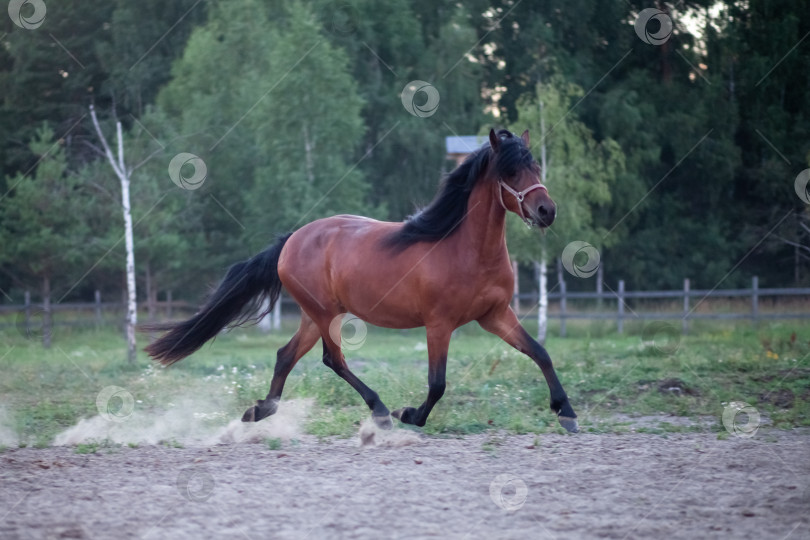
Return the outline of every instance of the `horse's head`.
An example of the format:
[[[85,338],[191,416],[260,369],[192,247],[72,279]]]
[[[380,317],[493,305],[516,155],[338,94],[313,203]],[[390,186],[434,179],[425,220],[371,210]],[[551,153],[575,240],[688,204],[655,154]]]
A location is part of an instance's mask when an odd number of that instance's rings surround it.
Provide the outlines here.
[[[491,129],[489,138],[494,157],[492,164],[492,173],[497,177],[498,185],[497,189],[501,204],[507,210],[516,213],[530,226],[536,225],[543,228],[550,226],[554,221],[556,214],[556,205],[550,197],[547,188],[540,183],[540,168],[529,150],[529,134],[527,129],[520,138],[506,130],[501,130],[497,133]]]

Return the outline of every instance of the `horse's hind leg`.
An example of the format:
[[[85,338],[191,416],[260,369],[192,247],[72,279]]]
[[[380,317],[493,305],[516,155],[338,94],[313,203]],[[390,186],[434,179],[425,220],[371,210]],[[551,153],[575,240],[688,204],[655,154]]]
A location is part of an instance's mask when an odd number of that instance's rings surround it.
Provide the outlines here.
[[[348,367],[346,363],[339,344],[334,342],[331,337],[327,327],[323,337],[324,350],[323,357],[324,364],[332,369],[339,376],[351,385],[361,396],[372,412],[372,418],[377,426],[384,429],[390,429],[393,425],[389,410],[380,399],[377,393],[364,384]]]
[[[418,408],[406,407],[394,411],[392,415],[404,423],[423,427],[432,409],[443,395],[446,387],[445,378],[447,356],[452,329],[440,327],[427,327],[427,338],[429,362],[428,385],[428,395],[425,401]]]
[[[278,350],[274,373],[268,394],[265,400],[257,400],[257,405],[251,407],[243,414],[242,422],[256,422],[276,412],[286,379],[298,360],[312,348],[320,337],[320,333],[317,326],[307,314],[302,312],[302,317],[298,331],[286,345]]]

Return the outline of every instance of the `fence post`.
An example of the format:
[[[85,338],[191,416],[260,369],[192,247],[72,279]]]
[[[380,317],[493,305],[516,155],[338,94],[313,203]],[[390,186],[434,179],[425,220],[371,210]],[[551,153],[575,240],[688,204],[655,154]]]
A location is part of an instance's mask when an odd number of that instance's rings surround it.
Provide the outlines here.
[[[597,302],[597,311],[601,312],[603,307],[603,300],[601,296],[603,292],[603,281],[604,277],[603,272],[604,265],[602,260],[597,269],[597,274],[596,291],[598,295]]]
[[[519,288],[518,265],[518,261],[513,259],[512,264],[512,269],[514,277],[513,297],[512,308],[515,313],[519,315],[519,308],[520,304],[519,297]]]
[[[624,302],[625,284],[624,280],[619,280],[618,287],[618,309],[617,334],[623,334],[624,310]]]
[[[683,309],[684,315],[682,321],[682,334],[686,335],[688,333],[688,329],[689,325],[688,320],[690,305],[690,299],[689,295],[690,289],[690,282],[689,278],[685,278],[683,288],[684,293],[683,300]]]
[[[24,296],[24,315],[25,331],[26,337],[30,337],[31,333],[30,323],[31,307],[31,298],[30,291],[25,291]]]
[[[94,307],[95,311],[95,323],[97,329],[101,327],[102,322],[101,299],[101,295],[100,290],[96,289],[94,293],[94,297],[95,305]]]
[[[560,337],[566,337],[566,325],[567,319],[566,315],[567,311],[567,301],[566,296],[567,288],[565,280],[561,280],[559,284],[560,286]]]
[[[756,327],[758,323],[758,277],[754,276],[752,279],[752,316],[753,326]]]
[[[173,300],[172,295],[172,290],[167,290],[166,295],[166,316],[167,320],[171,320],[172,316],[173,308],[172,304]]]

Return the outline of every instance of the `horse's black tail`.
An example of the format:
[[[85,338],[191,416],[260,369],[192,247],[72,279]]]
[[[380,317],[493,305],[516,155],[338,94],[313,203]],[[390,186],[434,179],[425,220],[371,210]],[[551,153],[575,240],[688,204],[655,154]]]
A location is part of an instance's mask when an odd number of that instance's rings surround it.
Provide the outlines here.
[[[276,243],[250,259],[231,266],[221,284],[210,296],[200,311],[188,320],[178,323],[143,325],[140,330],[149,332],[166,331],[168,332],[144,349],[150,356],[164,365],[170,365],[190,355],[199,349],[204,343],[213,338],[224,328],[238,326],[252,320],[257,320],[271,310],[278,299],[282,285],[278,273],[278,260],[283,247],[290,235],[285,235]],[[257,316],[257,311],[265,300],[269,300],[265,311]]]

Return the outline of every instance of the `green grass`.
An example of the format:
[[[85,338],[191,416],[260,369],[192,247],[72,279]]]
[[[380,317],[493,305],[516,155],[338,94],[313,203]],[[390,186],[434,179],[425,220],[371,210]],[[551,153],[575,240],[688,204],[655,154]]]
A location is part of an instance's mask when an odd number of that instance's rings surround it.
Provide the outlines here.
[[[79,454],[96,454],[101,450],[105,450],[109,453],[116,452],[118,447],[119,446],[106,439],[104,440],[90,440],[84,443],[77,444],[74,450],[74,453]]]
[[[75,451],[76,454],[94,454],[98,452],[99,446],[95,441],[90,443],[81,443],[76,446]]]
[[[269,438],[265,441],[268,448],[268,449],[273,450],[280,450],[282,446],[282,440],[279,438]]]
[[[568,324],[569,337],[561,339],[552,334],[547,345],[559,375],[580,418],[581,428],[595,433],[629,431],[633,426],[615,415],[671,415],[714,418],[717,431],[724,402],[743,401],[755,407],[779,428],[810,425],[810,324],[776,323],[754,329],[744,326],[735,329],[719,325],[697,328],[682,340],[675,354],[666,355],[641,342],[641,328],[629,327],[622,337],[603,329]],[[167,369],[153,366],[142,352],[135,366],[126,364],[123,337],[109,330],[57,329],[51,350],[23,338],[13,327],[0,331],[0,426],[15,432],[22,445],[41,446],[50,444],[54,436],[81,419],[97,415],[96,398],[102,388],[113,385],[127,389],[135,397],[135,410],[152,415],[180,406],[191,397],[205,409],[189,408],[188,416],[198,413],[213,425],[225,425],[268,391],[276,352],[291,337],[296,324],[286,320],[283,332],[265,335],[252,328],[225,334],[188,359]],[[515,433],[563,432],[548,408],[548,388],[536,364],[475,325],[459,328],[450,345],[446,392],[421,432],[446,436],[502,430]],[[420,405],[427,393],[427,356],[423,329],[400,331],[371,328],[362,348],[346,353],[351,368],[392,408]],[[314,398],[306,429],[318,437],[352,435],[370,414],[357,393],[322,364],[320,344],[300,361],[287,382],[284,399]],[[661,433],[708,428],[665,422],[638,429]],[[141,348],[147,337],[139,336]]]

